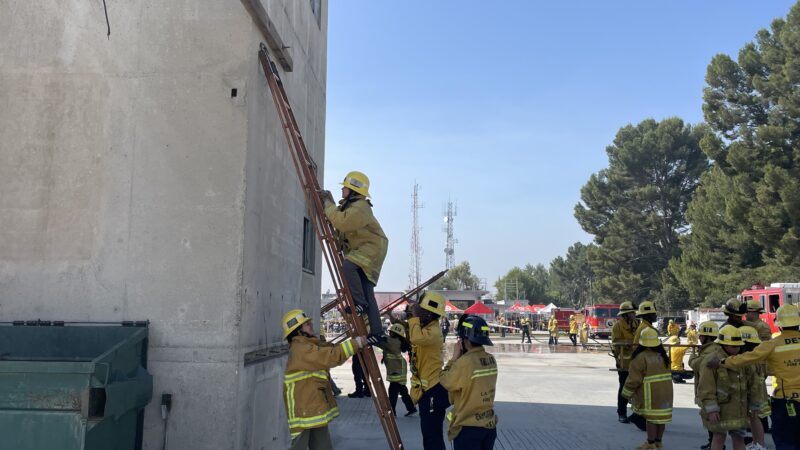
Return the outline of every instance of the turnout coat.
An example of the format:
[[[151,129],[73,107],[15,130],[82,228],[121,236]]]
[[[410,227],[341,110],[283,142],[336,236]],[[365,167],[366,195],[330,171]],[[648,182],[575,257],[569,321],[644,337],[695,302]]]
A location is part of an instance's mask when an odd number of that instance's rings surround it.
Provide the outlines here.
[[[649,422],[657,424],[666,424],[672,422],[673,389],[671,373],[660,354],[648,349],[638,354],[631,360],[628,377],[622,391],[622,397],[631,400],[633,412],[645,418]]]

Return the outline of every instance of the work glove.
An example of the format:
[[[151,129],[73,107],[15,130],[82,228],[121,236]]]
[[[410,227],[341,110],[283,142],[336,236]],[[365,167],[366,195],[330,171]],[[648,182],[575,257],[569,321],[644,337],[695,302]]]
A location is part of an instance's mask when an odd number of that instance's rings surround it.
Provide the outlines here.
[[[321,198],[323,201],[323,203],[331,202],[329,203],[335,203],[334,198],[331,192],[327,190],[321,193]]]
[[[365,347],[367,343],[367,340],[365,336],[357,336],[352,339],[355,343],[359,350]]]

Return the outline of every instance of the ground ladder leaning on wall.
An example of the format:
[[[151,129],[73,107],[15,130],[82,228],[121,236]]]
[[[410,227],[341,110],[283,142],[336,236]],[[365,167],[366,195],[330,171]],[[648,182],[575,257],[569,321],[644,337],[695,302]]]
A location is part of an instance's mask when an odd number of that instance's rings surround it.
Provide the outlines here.
[[[284,131],[295,168],[304,192],[308,209],[318,238],[321,244],[322,252],[337,294],[337,305],[346,321],[351,336],[365,336],[367,332],[362,318],[356,314],[344,314],[344,308],[349,305],[351,312],[356,310],[349,287],[343,275],[343,255],[338,251],[332,225],[327,220],[320,195],[321,191],[315,170],[315,166],[307,151],[277,68],[270,58],[266,47],[262,42],[259,53],[259,58],[273,97]],[[381,371],[371,346],[359,350],[359,361],[365,374],[377,412],[387,438],[391,450],[403,449],[398,429],[392,413],[387,394],[381,375]]]

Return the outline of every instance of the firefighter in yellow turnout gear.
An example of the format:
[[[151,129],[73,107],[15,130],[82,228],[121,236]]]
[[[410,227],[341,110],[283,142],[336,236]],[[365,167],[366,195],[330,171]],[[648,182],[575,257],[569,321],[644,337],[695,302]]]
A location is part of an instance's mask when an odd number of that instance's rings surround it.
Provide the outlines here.
[[[667,329],[667,334],[670,336],[679,336],[680,334],[680,325],[674,322],[671,318],[668,322]]]
[[[429,291],[425,293],[418,303],[414,304],[411,312],[413,317],[408,320],[408,336],[412,349],[411,358],[411,398],[418,405],[424,450],[446,450],[442,429],[446,410],[450,406],[447,390],[439,383],[443,363],[442,359],[443,341],[439,319],[445,312],[445,299],[441,294]]]
[[[719,333],[719,327],[715,322],[711,321],[702,322],[697,333],[699,342],[701,346],[699,350],[691,355],[688,363],[694,372],[695,380],[694,384],[695,404],[701,408],[703,407],[698,394],[698,389],[701,377],[700,368],[706,364],[706,359],[710,356],[722,351],[718,344],[715,342]],[[708,430],[708,442],[700,448],[703,450],[707,450],[711,447],[711,443],[713,439],[713,433]]]
[[[570,315],[569,320],[569,329],[568,336],[573,345],[576,346],[577,344],[578,323],[574,315]]]
[[[408,350],[407,344],[404,341],[406,334],[405,327],[399,323],[391,324],[389,331],[389,336],[386,342],[378,345],[383,349],[383,362],[386,368],[387,376],[386,378],[389,383],[388,394],[392,410],[396,417],[396,406],[398,394],[400,396],[406,408],[407,413],[404,416],[409,416],[417,412],[406,386],[407,378],[407,364],[405,359],[402,354],[404,346]]]
[[[581,344],[585,349],[589,339],[589,334],[590,328],[588,322],[583,322],[583,323],[580,328],[579,339]]]
[[[797,305],[782,305],[777,311],[775,324],[781,328],[781,333],[770,341],[763,342],[750,352],[739,355],[729,356],[718,363],[720,369],[730,369],[766,362],[777,383],[772,395],[772,437],[777,449],[797,449],[800,441],[800,312]],[[708,366],[715,366],[713,360]]]
[[[552,314],[548,321],[549,341],[549,345],[558,345],[558,325],[557,320]]]
[[[647,441],[639,446],[638,450],[663,448],[662,441],[666,424],[672,421],[673,388],[669,365],[669,358],[658,337],[656,330],[646,327],[639,338],[639,347],[634,351],[629,369],[629,374],[622,392],[623,397],[631,399],[633,411],[646,420]]]
[[[751,300],[747,302],[746,320],[745,324],[756,329],[758,337],[762,342],[771,340],[772,331],[769,325],[761,320],[760,315],[764,310],[758,300]]]
[[[446,365],[442,373],[440,383],[449,391],[449,398],[453,405],[453,410],[448,413],[448,438],[453,441],[454,450],[492,450],[497,436],[496,430],[497,420],[493,407],[497,380],[497,366],[494,357],[485,351],[484,345],[493,345],[489,337],[489,328],[485,320],[477,316],[469,315],[460,321],[457,331],[458,341],[454,347],[452,359]]]
[[[288,359],[284,377],[284,398],[291,439],[290,450],[328,450],[332,448],[328,427],[328,423],[340,414],[333,395],[328,370],[342,364],[359,349],[366,345],[366,338],[362,336],[347,340],[336,346],[321,342],[315,335],[311,320],[302,310],[294,309],[285,314],[282,319],[283,335],[290,345]]]
[[[761,398],[754,403],[759,405],[760,409],[751,413],[750,418],[750,427],[754,444],[749,445],[747,450],[766,450],[765,441],[765,428],[763,420],[767,418],[771,413],[769,398],[765,382],[766,380],[766,366],[764,363],[752,366],[752,370],[755,370],[759,381]],[[739,328],[744,344],[741,354],[751,351],[761,343],[758,332],[755,328],[746,325]]]
[[[614,356],[618,373],[617,413],[619,422],[624,423],[629,423],[629,419],[627,415],[627,399],[621,396],[623,387],[627,379],[631,356],[633,351],[633,334],[639,324],[635,318],[636,308],[631,301],[625,301],[620,306],[620,310],[618,314],[620,318],[614,325],[612,329],[612,352]]]
[[[643,301],[639,306],[636,316],[639,320],[639,324],[634,334],[633,345],[634,343],[634,350],[639,343],[639,338],[643,330],[647,328],[650,328],[657,331],[652,325],[657,319],[657,312],[654,303],[650,301]]]
[[[689,325],[689,329],[686,331],[687,341],[689,345],[699,345],[699,339],[698,334],[695,323],[691,322]],[[694,348],[692,350],[694,353]]]
[[[673,381],[677,384],[681,384],[685,383],[682,373],[686,370],[684,370],[683,360],[688,347],[679,346],[681,343],[679,335],[672,335],[667,339],[666,343],[673,346],[669,350],[671,365],[670,369],[671,369]]]
[[[734,449],[744,449],[744,437],[750,422],[750,411],[759,411],[763,406],[763,396],[760,391],[763,380],[759,380],[755,370],[739,369],[720,367],[713,369],[707,364],[700,364],[697,385],[697,399],[701,409],[700,414],[705,428],[714,434],[711,445],[711,450],[722,450],[727,435],[731,436]],[[725,325],[719,331],[718,343],[719,347],[704,360],[706,361],[739,353],[743,345],[741,333],[735,326]]]
[[[383,331],[383,327],[373,289],[377,284],[388,247],[388,240],[372,211],[372,205],[369,199],[369,180],[365,174],[354,171],[347,174],[342,183],[342,198],[337,206],[334,202],[332,194],[326,190],[323,196],[325,215],[336,230],[340,239],[340,247],[344,254],[343,274],[349,285],[357,313],[362,314],[367,313],[370,330],[368,338],[369,343],[374,345],[384,341],[386,337]],[[344,313],[350,313],[347,308]]]

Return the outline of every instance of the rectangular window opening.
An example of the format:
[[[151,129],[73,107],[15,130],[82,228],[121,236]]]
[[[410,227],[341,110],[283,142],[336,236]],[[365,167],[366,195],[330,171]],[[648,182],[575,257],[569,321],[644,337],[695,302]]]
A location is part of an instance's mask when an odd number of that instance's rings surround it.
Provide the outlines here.
[[[780,306],[780,295],[778,294],[771,294],[773,295],[769,295],[769,308],[768,312],[773,313],[777,311],[777,310]]]
[[[303,242],[302,265],[303,270],[308,273],[313,274],[315,266],[315,239],[314,232],[311,221],[309,218],[304,217],[303,226]]]

